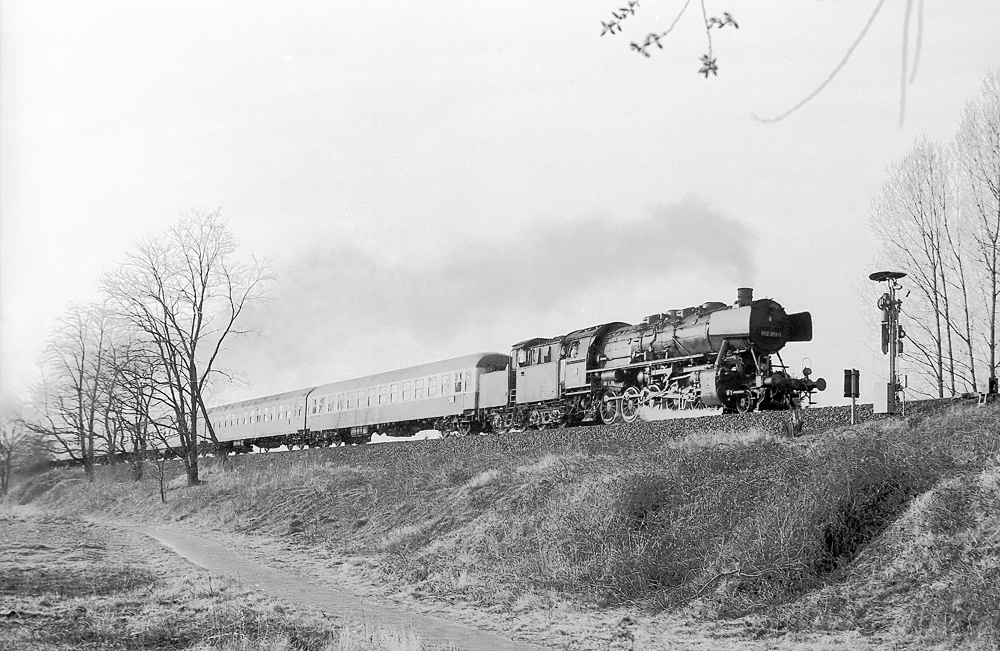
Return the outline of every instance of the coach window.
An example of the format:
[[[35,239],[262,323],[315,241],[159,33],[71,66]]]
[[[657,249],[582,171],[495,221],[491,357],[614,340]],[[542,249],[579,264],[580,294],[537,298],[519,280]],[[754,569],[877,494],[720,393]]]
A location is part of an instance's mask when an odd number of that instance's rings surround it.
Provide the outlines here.
[[[395,383],[390,385],[390,403],[395,403],[399,402],[399,384]]]
[[[455,384],[454,389],[455,393],[462,393],[464,389],[463,388],[463,378],[465,374],[462,372],[457,372],[455,375]]]
[[[452,387],[451,384],[452,377],[451,374],[443,374],[441,377],[441,395],[450,395]]]
[[[427,394],[428,398],[432,398],[437,396],[437,376],[433,376],[427,379]]]
[[[409,401],[412,397],[412,381],[404,381],[402,387],[402,401]]]
[[[375,405],[375,401],[376,387],[371,387],[373,388],[368,389],[368,395],[367,406],[371,407]]]
[[[424,398],[424,379],[418,379],[414,381],[414,399],[419,400]]]
[[[336,411],[339,412],[344,410],[344,394],[342,393],[337,394]]]

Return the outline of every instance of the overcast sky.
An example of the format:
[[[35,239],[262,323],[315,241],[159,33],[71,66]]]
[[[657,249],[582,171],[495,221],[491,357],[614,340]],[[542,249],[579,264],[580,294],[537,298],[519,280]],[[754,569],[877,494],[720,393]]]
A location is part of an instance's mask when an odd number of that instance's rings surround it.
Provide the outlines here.
[[[832,383],[825,402],[838,403],[841,370],[858,367],[867,379],[886,372],[867,337],[878,312],[858,297],[876,263],[868,203],[885,178],[885,167],[903,156],[920,134],[947,141],[988,69],[1000,67],[1000,5],[994,0],[926,3],[916,79],[906,89],[905,122],[899,125],[905,1],[886,2],[847,67],[808,105],[774,125],[753,119],[781,114],[823,83],[864,27],[878,2],[779,0],[764,3],[706,0],[709,16],[731,12],[740,25],[712,31],[719,74],[706,80],[697,73],[706,45],[700,6],[695,1],[649,60],[630,50],[628,42],[668,29],[684,2],[641,0],[620,34],[599,36],[617,2],[324,3],[320,2],[58,2],[4,0],[0,12],[0,390],[7,397],[25,392],[51,327],[70,302],[97,299],[97,283],[142,236],[158,232],[186,211],[221,208],[245,254],[272,259],[276,277],[272,302],[249,317],[261,336],[235,343],[224,362],[244,383],[218,387],[217,400],[240,399],[488,349],[508,352],[511,343],[615,320],[637,322],[647,314],[715,300],[732,302],[740,285],[780,301],[789,312],[813,312],[815,340],[786,347],[785,359],[798,367],[804,357]],[[913,67],[917,34],[915,13],[907,53]]]

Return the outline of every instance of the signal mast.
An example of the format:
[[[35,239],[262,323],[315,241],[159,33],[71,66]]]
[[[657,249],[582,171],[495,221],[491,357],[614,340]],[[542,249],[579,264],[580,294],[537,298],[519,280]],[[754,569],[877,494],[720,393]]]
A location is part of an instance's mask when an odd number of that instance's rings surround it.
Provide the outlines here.
[[[899,315],[901,310],[902,300],[896,298],[896,292],[902,287],[897,281],[908,274],[898,271],[881,271],[870,274],[870,280],[887,283],[887,291],[880,298],[877,305],[882,311],[881,345],[883,354],[889,354],[889,380],[883,392],[881,387],[876,391],[874,409],[875,413],[895,414],[898,401],[898,393],[901,388],[896,370],[896,356],[902,352],[902,339],[906,336],[899,324]]]

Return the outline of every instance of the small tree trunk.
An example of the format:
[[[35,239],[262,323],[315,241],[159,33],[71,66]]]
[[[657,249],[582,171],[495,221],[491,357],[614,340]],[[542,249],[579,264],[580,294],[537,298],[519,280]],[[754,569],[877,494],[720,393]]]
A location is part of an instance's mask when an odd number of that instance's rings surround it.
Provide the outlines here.
[[[161,503],[166,503],[165,490],[165,480],[164,476],[165,470],[164,468],[165,462],[164,458],[158,456],[156,462],[158,472],[159,488],[160,491]]]
[[[134,481],[139,482],[144,478],[144,461],[147,449],[145,438],[141,437],[137,437],[133,442],[134,474]]]
[[[198,446],[196,440],[191,440],[185,450],[185,463],[188,480],[188,486],[198,486],[201,482],[199,477],[198,458]]]

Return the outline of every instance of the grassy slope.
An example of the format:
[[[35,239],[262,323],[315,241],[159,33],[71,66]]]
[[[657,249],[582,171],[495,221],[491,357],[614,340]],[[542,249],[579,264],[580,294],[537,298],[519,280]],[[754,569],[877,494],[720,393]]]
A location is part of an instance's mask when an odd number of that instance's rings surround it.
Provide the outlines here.
[[[158,490],[152,478],[137,486],[108,472],[95,486],[53,484],[69,477],[63,470],[20,487],[21,498],[95,512],[190,519],[243,532],[285,536],[352,554],[379,555],[389,577],[424,594],[461,597],[484,606],[511,604],[526,595],[555,595],[598,604],[637,603],[654,609],[681,608],[699,616],[727,616],[756,612],[793,627],[854,628],[922,641],[997,645],[1000,580],[999,410],[996,405],[880,424],[871,423],[789,443],[758,432],[666,438],[653,426],[645,430],[593,428],[566,432],[306,452],[234,459],[225,470],[207,464],[205,486],[171,491],[167,506],[158,505]]]

